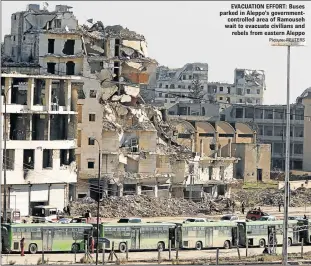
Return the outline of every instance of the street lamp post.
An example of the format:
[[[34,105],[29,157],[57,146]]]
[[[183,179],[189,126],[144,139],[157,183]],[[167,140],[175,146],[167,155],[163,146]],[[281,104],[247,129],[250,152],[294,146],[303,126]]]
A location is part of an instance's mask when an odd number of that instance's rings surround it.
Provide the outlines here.
[[[275,43],[272,43],[272,46],[287,46],[287,100],[286,123],[286,144],[285,171],[284,194],[284,211],[283,234],[283,239],[282,260],[282,265],[287,266],[288,262],[288,225],[289,203],[289,197],[290,191],[289,181],[290,159],[290,58],[291,46],[303,46],[303,43],[285,42],[279,42]]]
[[[98,188],[97,209],[97,240],[96,257],[96,265],[98,265],[99,246],[99,221],[100,199],[100,186],[101,168],[101,147],[99,142],[96,138],[92,137],[89,139],[96,141],[98,145],[99,150],[98,159]]]
[[[2,94],[0,94],[0,214],[1,216],[2,208],[2,178],[3,160],[3,152],[2,147],[3,129],[3,118],[2,109],[3,101]],[[0,241],[0,265],[2,265],[2,241]],[[2,230],[0,230],[0,239],[2,239]]]

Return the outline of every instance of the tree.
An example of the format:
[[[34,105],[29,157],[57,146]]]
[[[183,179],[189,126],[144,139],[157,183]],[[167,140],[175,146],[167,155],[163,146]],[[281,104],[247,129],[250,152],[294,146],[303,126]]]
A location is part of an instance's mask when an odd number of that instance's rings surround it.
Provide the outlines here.
[[[193,99],[194,103],[201,103],[203,99],[204,94],[203,87],[201,81],[197,78],[192,81],[192,85],[190,89],[189,97]]]

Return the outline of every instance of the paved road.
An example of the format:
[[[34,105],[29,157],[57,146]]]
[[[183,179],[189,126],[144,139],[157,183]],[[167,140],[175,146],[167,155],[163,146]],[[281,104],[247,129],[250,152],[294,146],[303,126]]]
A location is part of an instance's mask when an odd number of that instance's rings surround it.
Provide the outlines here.
[[[184,250],[179,251],[179,260],[198,260],[215,259],[216,255],[216,250],[214,249],[212,250],[204,250],[200,251],[192,250],[188,251]],[[40,254],[34,254],[36,255],[27,254],[23,257],[17,254],[11,254],[9,255],[3,255],[3,264],[8,264],[13,261],[17,264],[37,264],[38,260],[43,256]],[[157,261],[158,254],[156,250],[152,252],[129,252],[129,262],[137,262],[144,263],[153,261]],[[45,260],[49,260],[49,264],[67,264],[74,263],[75,258],[74,254],[65,253],[59,254],[61,253],[55,254],[44,254]],[[227,250],[221,249],[219,253],[219,257],[237,257],[237,250],[235,249]],[[253,256],[262,254],[263,248],[250,248],[248,252],[248,256]],[[300,246],[293,246],[289,248],[289,253],[298,253],[302,250]],[[168,251],[166,251],[161,253],[161,259],[169,259]],[[125,261],[125,254],[117,253],[117,255],[121,261]],[[80,263],[80,259],[84,256],[80,253],[76,255],[76,261]],[[304,252],[311,252],[311,246],[304,246]],[[240,248],[240,253],[243,258],[246,251],[244,248]],[[281,254],[283,248],[279,247],[277,249],[277,253]],[[172,258],[175,258],[176,253],[172,250]],[[102,254],[98,254],[101,261],[102,259]],[[105,261],[108,257],[107,253],[105,255]],[[92,255],[94,259],[96,255]]]

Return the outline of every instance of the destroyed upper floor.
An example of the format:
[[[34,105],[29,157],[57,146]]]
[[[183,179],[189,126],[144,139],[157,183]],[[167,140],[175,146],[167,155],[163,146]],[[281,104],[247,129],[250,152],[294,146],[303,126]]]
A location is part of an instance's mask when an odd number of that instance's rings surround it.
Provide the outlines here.
[[[208,64],[204,63],[189,63],[182,67],[183,68],[171,69],[169,68],[164,66],[160,66],[157,68],[156,79],[159,81],[169,81],[174,82],[190,80],[190,81],[194,79],[204,80],[208,81]]]

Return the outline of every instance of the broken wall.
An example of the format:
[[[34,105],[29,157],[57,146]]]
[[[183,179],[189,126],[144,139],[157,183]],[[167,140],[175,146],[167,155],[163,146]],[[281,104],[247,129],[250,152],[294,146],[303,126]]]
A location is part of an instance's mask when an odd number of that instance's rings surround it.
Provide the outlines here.
[[[41,57],[46,55],[49,54],[49,41],[47,40],[54,40],[53,50],[54,50],[53,54],[55,55],[64,56],[72,56],[77,55],[82,56],[83,51],[82,46],[82,42],[81,37],[77,34],[67,34],[64,33],[60,34],[40,34],[39,37],[39,56]]]
[[[250,144],[238,143],[232,145],[233,149],[232,149],[234,156],[240,158],[239,162],[236,165],[235,169],[235,173],[237,178],[243,178],[245,182],[250,182],[265,181],[270,180],[271,151],[271,147],[270,144]]]
[[[183,160],[179,161],[175,161],[173,164],[172,162],[172,170],[174,175],[171,179],[172,186],[174,184],[182,184],[186,179],[188,175],[189,169],[188,164]]]

